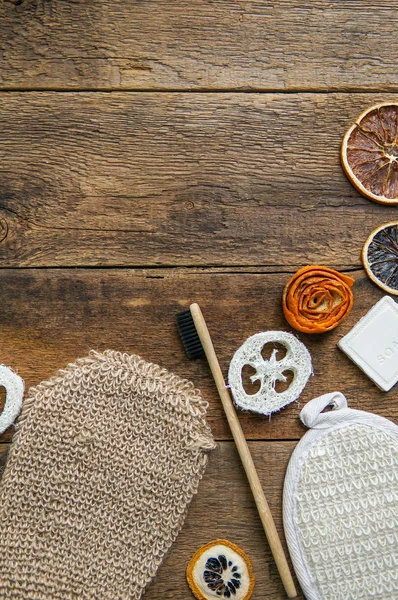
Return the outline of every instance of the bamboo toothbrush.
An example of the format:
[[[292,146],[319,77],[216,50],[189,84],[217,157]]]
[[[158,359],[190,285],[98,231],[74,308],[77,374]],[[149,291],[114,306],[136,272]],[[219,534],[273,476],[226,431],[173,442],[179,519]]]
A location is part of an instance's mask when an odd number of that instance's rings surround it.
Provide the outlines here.
[[[295,598],[297,594],[295,587],[281,542],[258,476],[244,435],[229,393],[227,389],[208,329],[200,308],[198,304],[190,304],[190,309],[177,315],[177,325],[186,352],[189,358],[197,358],[205,355],[209,365],[240,457],[249,482],[264,530],[273,556],[286,592],[289,598]]]

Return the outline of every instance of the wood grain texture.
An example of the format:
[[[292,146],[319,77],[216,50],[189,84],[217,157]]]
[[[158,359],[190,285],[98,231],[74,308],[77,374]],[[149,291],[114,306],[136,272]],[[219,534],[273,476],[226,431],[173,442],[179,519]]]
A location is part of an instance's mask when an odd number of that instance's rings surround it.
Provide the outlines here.
[[[262,330],[291,330],[283,316],[281,306],[281,293],[288,276],[283,274],[210,273],[192,270],[152,270],[146,271],[93,269],[19,270],[1,269],[0,274],[0,300],[1,362],[14,368],[29,386],[40,382],[68,363],[87,354],[91,348],[99,350],[112,349],[140,355],[148,361],[155,362],[194,382],[210,403],[208,418],[216,439],[232,439],[207,363],[202,359],[191,361],[185,357],[175,324],[175,315],[188,307],[191,300],[200,303],[208,325],[223,372],[226,377],[232,355],[248,336]],[[311,352],[315,376],[310,379],[300,399],[300,405],[293,403],[270,419],[253,414],[238,413],[247,439],[299,439],[305,430],[298,418],[300,408],[311,398],[337,389],[345,393],[351,407],[374,412],[398,421],[397,389],[393,388],[389,393],[381,392],[335,345],[383,294],[360,270],[355,273],[354,307],[350,315],[338,328],[326,334],[299,336]],[[10,440],[11,428],[0,440]]]
[[[297,0],[255,1],[215,0],[157,0],[141,2],[128,0],[73,0],[4,0],[0,5],[0,52],[1,58],[0,85],[5,89],[72,89],[178,89],[335,90],[398,90],[396,63],[398,44],[394,29],[396,22],[396,3],[373,0],[328,3],[318,0],[306,4]]]
[[[222,404],[225,416],[249,484],[266,537],[286,593],[289,598],[295,598],[297,593],[284,550],[268,504],[246,439],[241,426],[237,412],[234,407],[230,391],[226,388],[224,376],[221,369],[208,328],[202,312],[198,304],[192,303],[189,310],[196,332],[202,347]],[[185,346],[187,329],[183,326],[184,340]]]
[[[186,564],[198,546],[220,536],[242,545],[252,559],[257,580],[253,599],[281,600],[286,597],[275,566],[206,362],[186,359],[174,323],[175,314],[197,300],[204,312],[224,374],[234,351],[250,334],[271,329],[292,331],[281,314],[281,293],[290,273],[305,264],[318,263],[348,271],[356,278],[354,309],[346,321],[329,334],[299,336],[312,353],[314,372],[299,402],[268,418],[238,413],[278,529],[282,535],[281,509],[283,477],[291,452],[305,431],[298,418],[300,408],[314,396],[337,389],[346,394],[351,407],[378,413],[398,423],[397,391],[381,392],[335,345],[383,294],[361,271],[360,249],[372,228],[397,218],[396,208],[377,205],[360,196],[349,184],[339,164],[339,146],[345,130],[365,108],[379,101],[398,100],[396,4],[379,0],[353,0],[349,2],[234,0],[0,0],[0,362],[11,366],[24,378],[27,387],[51,376],[58,369],[93,349],[133,352],[194,381],[209,402],[208,420],[219,442],[182,531],[144,599],[185,600],[192,598],[185,580]],[[14,428],[10,428],[0,439],[0,477]],[[0,410],[5,399],[0,389]]]
[[[339,149],[343,133],[364,108],[387,97],[379,94],[297,94],[287,95],[273,94],[15,93],[0,95],[0,258],[2,267],[37,266],[261,266],[271,271],[294,270],[306,263],[319,263],[344,269],[360,267],[360,250],[369,232],[378,224],[396,219],[396,208],[378,205],[364,198],[351,186],[340,166]]]
[[[192,501],[185,524],[177,539],[145,595],[145,600],[186,600],[192,597],[185,579],[185,570],[188,562],[198,547],[214,539],[225,538],[241,546],[247,553],[252,562],[256,579],[256,584],[252,600],[285,600],[286,596],[264,534],[248,484],[233,442],[222,442],[210,457],[209,463],[197,495]],[[282,489],[284,476],[290,455],[294,448],[296,442],[253,442],[249,445],[266,496],[282,539],[284,541],[282,521]],[[0,443],[0,464],[4,460],[6,445]],[[301,593],[298,600],[303,600]]]

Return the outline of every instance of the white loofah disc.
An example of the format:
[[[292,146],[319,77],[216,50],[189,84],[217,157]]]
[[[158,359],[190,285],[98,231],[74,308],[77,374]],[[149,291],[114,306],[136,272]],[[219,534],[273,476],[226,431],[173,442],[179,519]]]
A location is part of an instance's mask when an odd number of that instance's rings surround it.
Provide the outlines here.
[[[306,347],[292,334],[280,331],[270,331],[256,334],[248,338],[244,343],[235,353],[230,364],[228,376],[230,388],[236,405],[243,409],[257,412],[267,415],[280,409],[298,398],[305,386],[312,371],[311,357]],[[260,389],[254,394],[249,394],[245,391],[242,379],[242,371],[245,365],[249,365],[256,370],[256,374],[251,377],[251,382],[260,381]],[[261,353],[264,346],[269,343],[280,344],[286,348],[286,355],[278,361],[277,349],[274,350],[269,360],[264,359]],[[293,379],[289,387],[283,392],[276,391],[275,386],[277,381],[287,382],[286,372],[293,372]]]
[[[23,380],[10,369],[4,365],[0,365],[0,386],[4,387],[6,391],[6,399],[4,408],[0,415],[0,434],[2,434],[14,421],[18,415],[21,409],[24,390],[24,385]]]

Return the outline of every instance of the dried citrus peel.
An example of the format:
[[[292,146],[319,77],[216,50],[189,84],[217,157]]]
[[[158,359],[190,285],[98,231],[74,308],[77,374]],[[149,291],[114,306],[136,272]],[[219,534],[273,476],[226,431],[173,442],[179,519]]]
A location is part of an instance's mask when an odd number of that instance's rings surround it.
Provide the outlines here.
[[[217,539],[199,548],[190,561],[187,567],[187,580],[193,594],[199,600],[209,600],[231,598],[235,600],[249,600],[253,592],[255,580],[251,563],[245,552],[235,544],[224,539]]]
[[[291,326],[302,333],[322,333],[334,329],[349,313],[353,304],[353,296],[351,288],[354,283],[354,279],[330,268],[314,265],[301,268],[288,282],[284,288],[282,302],[284,315]]]

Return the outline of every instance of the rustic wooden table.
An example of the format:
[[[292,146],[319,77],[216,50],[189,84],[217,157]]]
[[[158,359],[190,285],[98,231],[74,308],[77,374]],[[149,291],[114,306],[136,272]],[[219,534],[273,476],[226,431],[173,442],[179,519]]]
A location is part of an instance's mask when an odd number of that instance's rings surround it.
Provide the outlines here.
[[[0,299],[1,361],[17,370],[30,386],[91,349],[111,348],[141,355],[193,380],[210,402],[209,420],[218,444],[182,531],[145,597],[149,600],[191,598],[183,572],[196,547],[216,537],[225,537],[241,545],[253,560],[257,582],[253,598],[278,600],[285,597],[208,369],[203,361],[189,362],[184,355],[174,324],[174,315],[193,301],[201,302],[225,373],[234,350],[251,334],[264,329],[290,329],[281,314],[281,291],[290,274],[306,263],[324,264],[348,272],[356,279],[354,310],[341,326],[325,336],[299,336],[312,353],[315,374],[299,401],[269,419],[247,414],[239,415],[281,535],[282,483],[289,456],[304,431],[298,420],[299,409],[312,397],[338,388],[346,394],[352,407],[373,411],[396,421],[398,414],[397,392],[382,393],[336,347],[336,343],[383,294],[363,273],[359,254],[363,243],[372,228],[396,218],[398,209],[375,204],[359,195],[346,179],[339,164],[339,148],[343,133],[363,109],[379,101],[398,98],[396,4],[374,0],[329,3],[320,1],[152,0],[1,0],[0,5]],[[4,463],[13,429],[0,436],[0,456]]]

